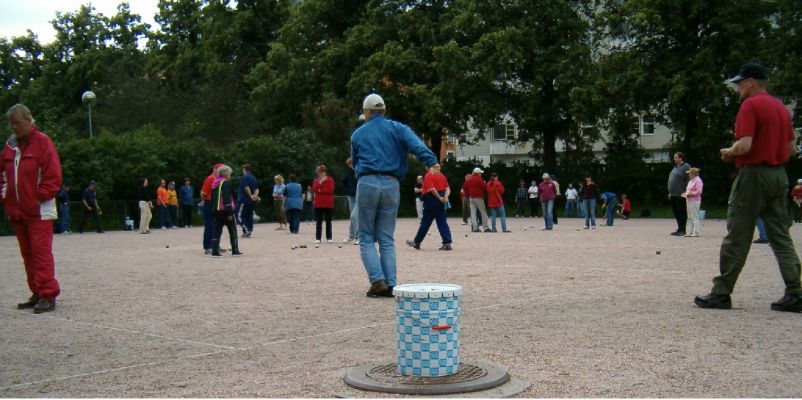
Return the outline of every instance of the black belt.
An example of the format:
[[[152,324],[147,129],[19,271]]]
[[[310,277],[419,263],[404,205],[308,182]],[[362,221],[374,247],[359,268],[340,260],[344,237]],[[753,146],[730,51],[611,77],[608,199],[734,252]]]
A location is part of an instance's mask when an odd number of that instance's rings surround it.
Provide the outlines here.
[[[369,173],[364,173],[360,174],[360,177],[371,175],[381,176],[388,177],[392,178],[397,180],[398,178],[395,176],[391,174],[383,172],[367,172]]]

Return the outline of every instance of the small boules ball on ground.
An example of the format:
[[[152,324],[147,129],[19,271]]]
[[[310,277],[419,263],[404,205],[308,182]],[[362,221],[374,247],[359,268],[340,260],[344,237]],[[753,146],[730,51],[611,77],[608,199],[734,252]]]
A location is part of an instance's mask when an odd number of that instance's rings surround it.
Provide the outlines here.
[[[661,250],[657,250],[656,253],[658,255],[662,254],[661,253]]]

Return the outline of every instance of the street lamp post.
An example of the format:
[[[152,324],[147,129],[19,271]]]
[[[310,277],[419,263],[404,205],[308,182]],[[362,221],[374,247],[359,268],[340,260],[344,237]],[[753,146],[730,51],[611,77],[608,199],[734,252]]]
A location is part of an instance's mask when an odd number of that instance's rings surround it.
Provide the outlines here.
[[[82,102],[87,105],[88,109],[88,118],[90,138],[94,137],[93,136],[92,123],[91,104],[96,100],[96,95],[91,91],[88,90],[82,94]]]

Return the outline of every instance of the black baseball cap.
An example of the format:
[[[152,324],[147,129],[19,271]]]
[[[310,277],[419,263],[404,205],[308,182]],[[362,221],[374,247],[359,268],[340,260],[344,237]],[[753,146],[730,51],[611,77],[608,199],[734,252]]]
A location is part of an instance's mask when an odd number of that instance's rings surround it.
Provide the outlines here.
[[[737,83],[741,80],[751,78],[759,80],[767,80],[766,70],[761,64],[753,63],[747,63],[742,66],[737,75],[728,80],[732,83]]]

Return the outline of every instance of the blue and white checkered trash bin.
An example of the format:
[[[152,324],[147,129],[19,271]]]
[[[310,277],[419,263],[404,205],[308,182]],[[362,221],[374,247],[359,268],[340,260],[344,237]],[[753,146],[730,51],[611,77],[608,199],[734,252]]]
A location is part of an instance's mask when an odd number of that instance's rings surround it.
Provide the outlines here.
[[[409,376],[432,377],[451,375],[458,372],[459,364],[459,326],[461,286],[448,284],[422,283],[396,286],[393,291],[397,302],[397,365],[399,373]]]

